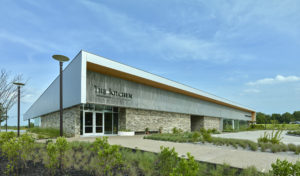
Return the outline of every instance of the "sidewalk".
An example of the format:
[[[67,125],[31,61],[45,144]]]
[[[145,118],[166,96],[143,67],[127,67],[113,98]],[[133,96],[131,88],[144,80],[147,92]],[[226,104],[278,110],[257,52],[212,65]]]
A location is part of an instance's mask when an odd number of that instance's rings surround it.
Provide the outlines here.
[[[241,168],[246,168],[250,166],[255,166],[259,171],[266,172],[271,169],[271,163],[275,162],[278,158],[282,160],[286,159],[291,162],[295,162],[300,159],[300,156],[290,153],[277,153],[257,152],[245,150],[237,149],[232,149],[229,147],[215,146],[208,144],[202,145],[204,144],[178,143],[161,141],[149,140],[143,139],[143,136],[124,137],[116,136],[109,136],[109,144],[115,144],[134,149],[135,148],[156,153],[160,152],[160,146],[170,147],[174,147],[179,156],[186,156],[186,153],[189,152],[194,156],[196,160],[212,163],[221,164],[226,163],[234,167]],[[93,142],[95,139],[95,137],[80,137],[78,138],[69,138],[68,141],[88,141]]]

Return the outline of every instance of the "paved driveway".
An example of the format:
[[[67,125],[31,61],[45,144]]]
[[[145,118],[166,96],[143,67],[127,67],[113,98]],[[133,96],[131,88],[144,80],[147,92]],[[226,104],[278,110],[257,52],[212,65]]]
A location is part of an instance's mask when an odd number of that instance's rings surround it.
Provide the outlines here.
[[[236,149],[230,148],[232,147],[215,146],[208,144],[177,143],[171,142],[149,140],[143,139],[143,136],[124,137],[116,136],[112,136],[108,138],[110,144],[115,144],[123,146],[129,148],[136,148],[147,151],[154,152],[160,152],[160,146],[170,147],[174,147],[179,156],[186,155],[187,152],[189,152],[194,156],[196,160],[213,163],[221,164],[226,163],[234,167],[245,168],[250,166],[254,166],[260,171],[264,172],[268,171],[271,167],[271,163],[275,162],[277,158],[283,159],[287,159],[288,161],[295,162],[300,159],[299,155],[295,155],[291,153],[278,153],[276,154],[264,152],[255,152],[246,150]],[[89,141],[91,142],[95,140],[95,137],[81,137],[79,138],[69,138],[68,141]]]
[[[257,139],[261,136],[263,136],[265,131],[263,130],[259,131],[249,131],[233,133],[228,133],[216,134],[212,135],[216,137],[228,138],[243,139],[247,139],[252,141],[257,142]],[[283,136],[282,142],[286,144],[292,143],[298,145],[300,145],[300,137],[294,136],[286,135],[287,131],[283,131],[282,134],[282,138]],[[272,131],[270,130],[266,130],[267,133],[272,133]]]

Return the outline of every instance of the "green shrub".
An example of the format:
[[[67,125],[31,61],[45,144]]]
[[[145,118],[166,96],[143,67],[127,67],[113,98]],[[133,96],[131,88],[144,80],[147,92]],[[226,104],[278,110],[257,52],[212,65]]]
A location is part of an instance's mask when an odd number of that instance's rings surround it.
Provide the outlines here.
[[[273,130],[271,134],[270,134],[266,132],[264,132],[264,135],[259,138],[258,139],[258,143],[267,143],[269,142],[273,144],[278,144],[280,143],[282,139],[281,135],[283,131],[281,130],[276,130],[278,131]]]
[[[273,144],[271,147],[271,152],[274,153],[280,152],[281,147],[280,149],[280,145],[276,144]]]
[[[283,137],[281,137],[281,135],[283,131],[281,130],[277,130],[276,132],[273,130],[270,137],[270,142],[273,144],[279,144],[281,141]]]
[[[64,170],[63,163],[64,163],[63,160],[65,158],[65,154],[68,149],[69,149],[69,145],[66,139],[67,138],[62,137],[58,137],[56,140],[56,143],[55,144],[57,148],[57,150],[59,154],[58,158],[59,162],[59,165],[61,172],[63,168]]]
[[[211,142],[212,142],[212,137],[210,133],[206,130],[203,128],[202,129],[201,127],[200,132],[204,141]]]
[[[17,138],[15,137],[9,139],[3,143],[1,149],[4,154],[7,158],[8,160],[7,169],[5,173],[8,175],[10,175],[10,173],[14,173],[15,170],[18,176],[19,163],[20,151],[22,148],[21,144],[19,143]]]
[[[20,151],[21,162],[22,166],[28,167],[27,166],[27,161],[31,156],[33,151],[34,145],[35,140],[34,139],[32,136],[27,133],[26,133],[22,135],[18,138],[18,141],[22,147],[22,149]]]
[[[56,169],[57,169],[59,165],[59,161],[58,159],[59,153],[57,147],[53,142],[49,142],[47,145],[46,150],[47,150],[48,162],[47,161],[46,166],[49,170],[50,175],[55,175],[56,171]]]
[[[286,160],[280,161],[282,160],[277,159],[276,163],[272,163],[272,171],[274,175],[275,176],[287,176],[294,175],[294,165]]]
[[[288,144],[288,150],[291,151],[296,152],[297,148],[298,147],[294,144]]]
[[[295,154],[299,154],[300,152],[300,148],[299,144],[296,148]]]
[[[34,141],[34,140],[30,135],[26,134],[21,135],[19,138],[13,137],[11,137],[16,135],[11,133],[7,133],[3,135],[1,149],[3,153],[8,159],[7,169],[6,172],[7,174],[11,173],[15,171],[18,175],[18,171],[22,166],[22,168],[26,167],[27,160],[28,160],[31,155],[33,147]]]
[[[194,142],[199,141],[199,140],[201,136],[202,135],[198,132],[193,132],[192,135],[192,141]]]
[[[96,138],[96,140],[93,144],[93,151],[97,153],[98,167],[99,167],[97,170],[98,174],[103,175],[111,175],[115,174],[112,172],[121,170],[123,167],[124,162],[121,154],[119,150],[119,146],[115,145],[110,145],[108,142],[108,138],[106,137],[102,137],[104,138]]]
[[[288,131],[287,134],[293,135],[300,136],[300,130],[296,130],[292,131]]]
[[[280,148],[281,152],[285,152],[288,151],[288,146],[282,143],[280,145],[279,143],[281,150]]]
[[[54,175],[56,173],[56,169],[59,168],[61,173],[61,175],[64,169],[64,165],[66,156],[66,152],[69,148],[69,144],[65,138],[63,137],[58,137],[55,143],[49,140],[46,148],[47,150],[48,161],[46,165],[47,168],[49,169],[50,175]]]
[[[159,174],[163,176],[168,176],[171,172],[172,174],[173,168],[175,168],[179,159],[178,156],[178,154],[176,153],[174,148],[170,149],[168,147],[164,147],[162,146],[160,147],[161,151],[158,156],[157,166]]]
[[[175,134],[179,134],[183,132],[183,130],[181,129],[177,129],[175,126],[172,130],[172,133]]]
[[[250,150],[255,151],[257,151],[258,147],[258,144],[254,142],[250,141],[248,143]]]
[[[258,139],[258,143],[268,143],[269,141],[269,137],[270,135],[266,132],[264,132],[264,135],[259,138]]]
[[[190,153],[187,153],[187,159],[181,159],[178,164],[176,168],[174,168],[172,173],[170,173],[170,176],[197,176],[199,171],[199,164],[195,161],[193,156],[190,155]]]
[[[266,174],[261,173],[260,174],[254,166],[251,167],[249,167],[245,169],[243,169],[240,175],[241,176],[262,176]]]
[[[1,132],[0,135],[0,148],[2,144],[17,136],[15,132]]]

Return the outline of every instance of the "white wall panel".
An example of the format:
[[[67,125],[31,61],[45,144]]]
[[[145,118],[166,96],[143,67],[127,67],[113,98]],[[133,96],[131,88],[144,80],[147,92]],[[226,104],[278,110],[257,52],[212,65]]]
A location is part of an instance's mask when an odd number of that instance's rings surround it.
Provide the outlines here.
[[[63,71],[63,107],[66,108],[76,105],[81,103],[82,97],[81,99],[82,79],[82,70],[87,70],[82,68],[82,52],[80,52],[69,64]],[[27,111],[23,116],[23,120],[29,120],[27,119],[38,117],[45,114],[59,110],[59,74],[56,78],[44,92],[33,104]],[[57,70],[59,70],[58,63],[57,64]],[[85,80],[84,83],[85,86]]]

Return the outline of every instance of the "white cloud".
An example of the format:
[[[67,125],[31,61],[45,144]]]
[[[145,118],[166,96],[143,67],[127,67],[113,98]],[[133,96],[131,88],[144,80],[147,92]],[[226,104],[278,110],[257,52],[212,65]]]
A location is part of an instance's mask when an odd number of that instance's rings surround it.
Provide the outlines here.
[[[90,10],[101,23],[107,23],[106,26],[110,26],[111,30],[108,32],[103,31],[99,37],[104,40],[103,36],[107,36],[105,42],[121,52],[128,51],[145,51],[156,55],[166,60],[173,60],[177,61],[182,60],[188,61],[189,60],[200,60],[211,61],[217,63],[222,63],[237,59],[242,60],[248,60],[253,58],[253,56],[244,52],[241,53],[230,48],[227,43],[218,37],[207,38],[199,37],[191,32],[185,33],[174,30],[167,30],[154,24],[146,23],[121,12],[115,10],[102,4],[91,1],[78,1],[83,5]],[[197,26],[198,24],[193,24]]]
[[[266,78],[262,79],[252,82],[248,82],[247,85],[253,86],[258,85],[275,84],[279,83],[294,82],[300,81],[300,77],[296,76],[285,76],[287,77],[280,75],[278,75],[274,78]]]

